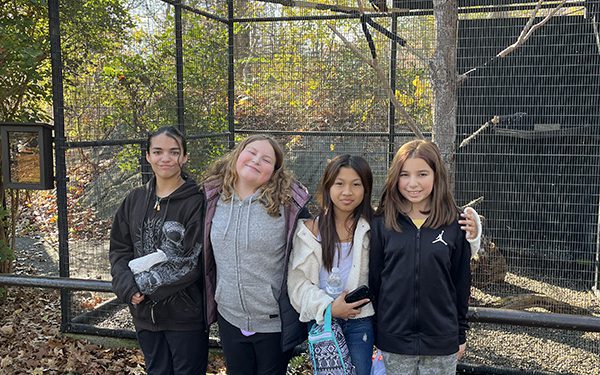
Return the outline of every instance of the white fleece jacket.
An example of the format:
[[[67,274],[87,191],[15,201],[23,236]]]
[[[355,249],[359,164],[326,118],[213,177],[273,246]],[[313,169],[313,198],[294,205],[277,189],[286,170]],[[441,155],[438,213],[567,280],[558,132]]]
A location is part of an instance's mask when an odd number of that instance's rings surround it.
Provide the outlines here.
[[[305,224],[305,220],[299,220],[293,240],[293,246],[289,264],[288,277],[288,292],[292,306],[300,315],[300,321],[307,322],[314,320],[319,324],[323,324],[323,316],[327,307],[333,300],[325,291],[319,288],[319,272],[323,264],[321,245]],[[360,286],[368,284],[369,234],[370,227],[366,220],[361,218],[358,223],[354,235],[352,254],[352,268],[349,274],[346,287],[349,292]],[[373,305],[369,303],[361,309],[361,313],[354,318],[361,318],[374,315]]]

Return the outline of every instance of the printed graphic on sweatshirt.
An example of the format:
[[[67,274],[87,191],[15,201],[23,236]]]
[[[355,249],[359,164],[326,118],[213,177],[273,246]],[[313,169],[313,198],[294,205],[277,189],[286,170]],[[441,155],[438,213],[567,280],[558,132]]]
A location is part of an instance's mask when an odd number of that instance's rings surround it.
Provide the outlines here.
[[[201,243],[195,243],[190,253],[186,255],[184,246],[185,230],[183,225],[176,221],[163,221],[159,218],[150,218],[144,226],[143,241],[137,243],[138,253],[144,255],[135,259],[136,265],[134,272],[135,281],[143,294],[149,295],[155,292],[159,287],[175,283],[193,270],[197,265],[201,248]]]

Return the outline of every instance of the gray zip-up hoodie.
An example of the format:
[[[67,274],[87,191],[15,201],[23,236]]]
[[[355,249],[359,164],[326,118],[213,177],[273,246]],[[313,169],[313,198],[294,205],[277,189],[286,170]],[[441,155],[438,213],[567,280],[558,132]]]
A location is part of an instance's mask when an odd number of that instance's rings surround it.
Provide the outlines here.
[[[230,323],[245,330],[267,333],[281,331],[278,298],[283,280],[282,264],[285,264],[286,228],[282,207],[280,217],[270,216],[258,199],[259,191],[241,201],[235,194],[229,202],[218,200],[210,235],[217,267],[217,283],[215,295],[219,313]]]
[[[291,305],[287,293],[287,266],[291,250],[292,240],[298,218],[306,218],[310,216],[304,208],[310,198],[306,188],[296,181],[291,184],[290,195],[290,202],[283,205],[286,239],[284,261],[281,265],[281,271],[283,278],[282,283],[279,288],[281,293],[277,296],[281,326],[281,347],[284,352],[292,349],[306,339],[308,331],[305,324],[300,322],[298,314]],[[213,248],[210,237],[213,218],[215,214],[217,203],[220,199],[220,182],[214,181],[204,184],[203,189],[206,200],[206,205],[204,227],[204,244],[202,262],[202,269],[204,274],[205,296],[205,306],[206,320],[209,325],[217,320],[217,306],[214,298],[216,289],[216,268]]]

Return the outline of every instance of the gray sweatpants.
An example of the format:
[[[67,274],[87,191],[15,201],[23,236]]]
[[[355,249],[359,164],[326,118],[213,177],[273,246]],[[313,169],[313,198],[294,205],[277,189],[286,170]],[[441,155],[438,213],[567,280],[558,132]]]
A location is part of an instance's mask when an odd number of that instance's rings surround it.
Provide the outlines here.
[[[387,375],[456,375],[457,355],[453,354],[444,356],[420,356],[396,354],[382,351],[385,366]]]

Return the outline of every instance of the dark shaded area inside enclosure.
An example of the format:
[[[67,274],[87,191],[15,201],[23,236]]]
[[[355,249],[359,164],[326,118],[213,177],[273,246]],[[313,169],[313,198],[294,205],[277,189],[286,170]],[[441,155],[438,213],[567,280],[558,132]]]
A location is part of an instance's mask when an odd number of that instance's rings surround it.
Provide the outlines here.
[[[485,198],[479,209],[487,218],[489,233],[506,257],[511,268],[552,278],[570,279],[588,289],[592,285],[597,243],[598,208],[600,187],[600,54],[595,43],[593,30],[589,20],[582,17],[556,17],[534,34],[529,41],[505,58],[490,60],[500,51],[515,41],[528,19],[524,18],[460,21],[459,72],[463,73],[473,67],[479,67],[462,86],[459,92],[458,125],[459,142],[495,116],[501,116],[500,123],[485,130],[469,144],[458,150],[456,168],[456,188],[458,201],[464,202],[481,195]]]

